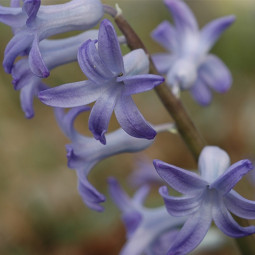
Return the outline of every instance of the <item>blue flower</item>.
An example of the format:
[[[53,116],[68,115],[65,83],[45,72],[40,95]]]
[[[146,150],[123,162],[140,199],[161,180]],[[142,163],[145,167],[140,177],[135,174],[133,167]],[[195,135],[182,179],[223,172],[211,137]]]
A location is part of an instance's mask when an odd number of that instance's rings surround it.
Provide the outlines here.
[[[51,40],[44,39],[46,40],[41,41],[40,46],[41,55],[46,67],[50,70],[58,66],[77,60],[77,54],[79,46],[85,41],[91,38],[97,38],[98,34],[98,30],[90,30],[75,36],[63,39]],[[17,62],[12,69],[13,83],[15,89],[20,91],[20,96],[21,106],[27,118],[32,118],[34,115],[33,103],[34,97],[38,96],[39,91],[41,91],[50,88],[42,82],[42,79],[34,74],[29,67],[28,58],[23,58]]]
[[[145,253],[148,254],[164,254],[177,232],[179,227],[185,222],[186,217],[175,217],[168,214],[164,206],[156,208],[147,208],[142,205],[149,191],[148,186],[143,186],[137,191],[132,199],[123,191],[115,179],[111,178],[109,181],[110,193],[112,198],[118,207],[122,212],[122,216],[127,232],[127,242],[120,253],[122,255],[140,255]],[[153,251],[156,253],[151,253]]]
[[[40,0],[24,0],[23,8],[19,7],[18,1],[11,1],[11,7],[6,7],[0,6],[0,21],[12,27],[14,34],[14,36],[6,47],[3,64],[6,72],[11,73],[15,59],[20,55],[29,54],[29,64],[33,73],[40,77],[46,77],[49,75],[49,71],[42,58],[39,43],[42,40],[56,34],[74,30],[86,30],[96,25],[103,15],[103,8],[100,0],[73,0],[64,4],[44,6],[42,5]]]
[[[159,160],[154,160],[154,165],[159,175],[173,188],[185,196],[179,197],[173,197],[168,194],[167,187],[163,186],[159,191],[165,202],[166,208],[171,215],[178,217],[188,216],[187,220],[175,239],[173,244],[167,254],[169,255],[180,254],[187,254],[197,246],[204,238],[213,220],[220,230],[227,235],[234,238],[241,237],[255,233],[255,226],[242,227],[231,216],[230,212],[239,217],[250,219],[255,219],[255,202],[245,199],[232,189],[241,178],[253,168],[252,163],[248,160],[242,160],[230,166],[230,162],[228,154],[224,151],[217,147],[211,146],[207,146],[202,151],[199,158],[199,169],[201,176],[191,172],[163,162]]]
[[[104,195],[98,192],[88,181],[87,177],[92,168],[100,161],[108,157],[118,154],[127,152],[131,153],[143,150],[150,146],[153,142],[153,140],[141,139],[135,138],[127,134],[121,129],[119,129],[106,135],[107,141],[108,141],[106,145],[99,143],[92,137],[85,136],[77,132],[74,128],[73,124],[76,117],[82,112],[89,110],[89,107],[84,106],[73,108],[67,113],[65,113],[63,108],[55,108],[55,115],[58,123],[61,129],[64,133],[73,143],[66,145],[67,156],[68,160],[68,167],[76,170],[78,178],[78,190],[85,204],[92,209],[99,211],[104,210],[100,203],[105,201]],[[155,127],[156,131],[157,127]]]
[[[39,97],[43,103],[56,107],[74,107],[84,105],[96,101],[91,112],[89,120],[89,128],[92,132],[95,138],[104,144],[106,143],[105,134],[107,132],[109,121],[114,110],[119,123],[125,132],[134,137],[152,139],[157,135],[155,131],[143,117],[132,99],[131,95],[149,90],[163,82],[163,78],[157,75],[147,74],[149,69],[149,62],[148,57],[142,49],[135,50],[126,55],[123,59],[116,33],[110,21],[104,20],[101,24],[99,29],[98,48],[95,41],[91,40],[86,41],[80,48],[78,54],[78,61],[82,70],[89,80],[67,84],[40,92]]]
[[[232,76],[225,64],[216,56],[208,53],[220,36],[235,20],[235,16],[228,16],[214,20],[208,24],[200,31],[195,18],[193,14],[186,4],[180,0],[164,0],[167,7],[172,14],[175,26],[166,21],[162,22],[152,33],[153,39],[163,46],[166,50],[172,53],[159,53],[152,56],[157,69],[161,74],[165,74],[167,83],[175,93],[180,90],[189,90],[194,99],[200,104],[204,106],[210,104],[212,97],[211,88],[219,93],[226,92],[230,87],[232,83]]]

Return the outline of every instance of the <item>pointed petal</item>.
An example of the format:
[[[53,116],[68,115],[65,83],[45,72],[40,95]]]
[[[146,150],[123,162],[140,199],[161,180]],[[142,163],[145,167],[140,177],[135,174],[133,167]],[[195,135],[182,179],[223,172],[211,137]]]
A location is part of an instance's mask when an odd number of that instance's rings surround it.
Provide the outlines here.
[[[186,3],[182,1],[178,0],[179,1],[173,0],[164,0],[164,2],[171,13],[173,17],[176,28],[178,33],[184,34],[188,31],[192,32],[193,33],[197,33],[198,31],[198,26],[195,18],[193,14]]]
[[[49,76],[50,73],[46,65],[45,64],[39,48],[39,43],[38,36],[35,36],[32,46],[32,47],[29,53],[29,65],[32,72],[37,76],[41,78],[45,78]]]
[[[89,40],[88,40],[79,48],[77,57],[80,67],[83,72],[87,77],[89,79],[95,82],[96,83],[103,85],[107,82],[107,80],[111,79],[113,76],[112,72],[108,69],[107,65],[103,62],[99,55],[95,45],[95,41]]]
[[[167,21],[163,21],[157,28],[152,31],[151,36],[151,37],[168,51],[177,52],[178,47],[177,38],[176,32],[174,27]]]
[[[101,22],[101,24],[99,29],[98,44],[98,49],[99,55],[107,67],[116,75],[121,74],[119,73],[124,73],[124,65],[120,47],[116,33],[113,26],[109,20],[105,19]]]
[[[230,159],[227,153],[223,150],[218,147],[214,146],[206,146],[202,151],[200,154],[198,164],[200,173],[202,178],[206,180],[210,183],[214,181],[216,178],[220,176],[226,171],[230,164]]]
[[[147,74],[149,71],[149,61],[148,54],[147,56],[143,49],[137,49],[130,52],[123,57],[124,64],[125,76],[129,76],[141,74]]]
[[[201,36],[200,42],[200,46],[204,52],[205,52],[209,51],[221,35],[235,20],[235,16],[231,15],[232,16],[228,16],[216,19],[209,23],[202,29],[200,34]]]
[[[189,254],[193,249],[197,247],[204,238],[210,227],[212,221],[211,210],[211,206],[205,202],[204,202],[196,213],[190,216],[176,236],[177,237],[173,240],[173,244],[167,254],[169,255],[184,254]]]
[[[161,74],[166,74],[171,68],[175,63],[176,57],[171,54],[159,53],[158,54],[154,54],[152,55],[152,59],[156,67],[158,72]]]
[[[199,78],[198,78],[193,86],[191,87],[190,92],[195,101],[197,101],[201,106],[205,106],[209,105],[212,99],[212,95],[210,90],[204,82]]]
[[[241,160],[230,166],[226,172],[222,175],[217,178],[210,186],[210,188],[214,188],[216,189],[223,195],[227,194],[241,179],[241,178],[251,170],[253,169],[253,166],[250,160]]]
[[[240,217],[247,219],[255,219],[255,201],[253,201],[246,199],[239,194],[233,190],[231,190],[223,199],[226,206],[228,210],[229,210],[234,214]]]
[[[26,17],[22,11],[22,9],[20,8],[13,8],[19,6],[13,6],[12,8],[8,7],[0,6],[0,22],[1,22],[11,27],[16,28],[14,27],[19,27],[24,25],[26,20]]]
[[[212,209],[212,213],[213,219],[217,227],[225,234],[229,236],[234,238],[246,236],[255,233],[255,226],[242,227],[235,221],[223,203],[222,198],[218,196],[214,198],[216,200],[214,205]]]
[[[196,194],[192,196],[178,197],[171,196],[168,194],[168,190],[166,186],[162,186],[159,190],[160,195],[163,197],[165,204],[167,210],[170,215],[179,217],[180,216],[185,216],[193,213],[198,210],[198,209],[201,205],[202,199],[204,198],[203,196],[203,192],[200,193],[202,194]]]
[[[156,170],[161,177],[163,179],[173,188],[181,193],[191,195],[189,194],[194,194],[198,193],[208,185],[208,183],[202,179],[198,175],[194,173],[175,166],[171,165],[159,160],[154,160],[153,163]]]
[[[130,135],[134,137],[141,138],[152,139],[156,136],[156,132],[147,121],[146,121],[137,108],[134,102],[131,97],[132,96],[128,96],[122,95],[117,102],[116,106],[115,107],[115,114],[118,121],[124,131]]]
[[[121,91],[120,92],[120,87],[118,88],[117,89],[115,85],[110,88],[98,98],[91,111],[91,113],[89,117],[89,128],[90,130],[93,134],[96,140],[99,140],[102,144],[106,144],[105,135],[106,131],[107,132],[110,119],[117,100]]]
[[[23,9],[26,13],[27,13],[28,17],[26,24],[29,26],[35,19],[38,11],[40,7],[41,1],[42,0],[24,0]]]
[[[125,95],[130,95],[139,93],[143,92],[148,91],[161,84],[164,80],[164,79],[162,76],[150,74],[142,74],[140,75],[130,76],[126,76],[117,78],[117,81],[120,82],[124,82],[125,86],[124,96]]]
[[[211,88],[215,90],[216,92],[221,93],[228,91],[232,84],[232,76],[228,68],[227,67],[217,56],[213,55],[208,55],[206,58],[204,63],[200,66],[199,71],[199,76],[202,81]]]
[[[76,136],[76,132],[77,132],[74,128],[74,121],[80,113],[84,112],[85,111],[89,111],[90,109],[90,107],[86,106],[79,106],[81,107],[77,107],[70,109],[66,114],[63,108],[54,108],[54,110],[55,116],[59,126],[64,134],[68,137],[70,138],[70,140],[74,141]]]
[[[56,107],[62,107],[66,108],[79,106],[88,104],[98,99],[103,92],[102,86],[99,85],[87,80],[88,81],[84,81],[66,84],[46,90],[39,93],[39,98],[44,104]]]
[[[3,64],[4,68],[7,73],[11,73],[12,67],[13,69],[13,64],[17,56],[19,55],[30,46],[34,38],[34,35],[29,35],[22,32],[21,32],[19,33],[18,33],[12,38],[8,44],[5,49]]]

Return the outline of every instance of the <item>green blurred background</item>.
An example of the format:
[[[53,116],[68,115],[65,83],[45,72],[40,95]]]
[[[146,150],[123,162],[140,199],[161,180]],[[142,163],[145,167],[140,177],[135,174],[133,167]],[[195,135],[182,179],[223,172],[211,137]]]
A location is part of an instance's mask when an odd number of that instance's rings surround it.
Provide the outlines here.
[[[0,69],[0,217],[0,255],[32,255],[37,254],[70,255],[101,255],[105,254],[114,255],[118,253],[125,240],[125,233],[119,217],[119,213],[108,196],[107,177],[113,175],[127,188],[125,180],[134,168],[134,155],[118,155],[100,162],[93,170],[89,179],[108,198],[105,204],[105,212],[102,214],[91,211],[83,204],[77,192],[75,172],[67,168],[64,145],[69,142],[58,129],[51,109],[35,100],[35,117],[30,120],[25,119],[19,104],[19,92],[13,90],[10,76]],[[209,144],[219,146],[228,151],[233,162],[245,158],[255,159],[255,119],[254,115],[255,101],[255,0],[189,0],[188,2],[195,14],[201,27],[215,18],[235,13],[237,19],[233,26],[226,31],[212,50],[216,54],[227,64],[233,75],[233,88],[225,95],[214,95],[213,103],[208,107],[202,108],[192,101],[188,93],[183,93],[182,98],[185,106]],[[160,0],[118,0],[125,16],[145,43],[151,53],[164,50],[150,39],[150,33],[160,22],[171,17]],[[150,159],[157,158],[184,168],[195,169],[196,165],[180,137],[171,133],[158,135],[154,145],[144,152]],[[155,124],[166,122],[171,120],[155,93],[151,91],[134,97],[141,111],[148,120]],[[69,64],[51,71],[51,77],[44,81],[53,86],[69,82],[83,80],[84,77],[77,64]],[[6,45],[12,36],[11,29],[0,23],[1,42],[0,47],[1,60]],[[255,198],[254,188],[244,179],[237,188],[242,194],[251,199]],[[86,134],[89,134],[87,127],[88,114],[81,115],[76,124],[77,128]],[[148,206],[161,205],[162,201],[155,188],[152,192]],[[235,249],[229,246],[211,254],[235,254]],[[110,131],[119,126],[113,117]],[[44,4],[69,2],[47,0]],[[104,4],[114,5],[115,1],[102,0]],[[9,1],[1,0],[1,4],[8,5]],[[127,47],[123,46],[123,52],[128,52]]]

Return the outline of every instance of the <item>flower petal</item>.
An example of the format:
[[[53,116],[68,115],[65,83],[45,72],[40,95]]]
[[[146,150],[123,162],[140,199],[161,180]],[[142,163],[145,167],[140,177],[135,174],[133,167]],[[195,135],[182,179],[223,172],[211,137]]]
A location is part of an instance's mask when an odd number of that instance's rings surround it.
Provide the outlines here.
[[[216,92],[223,93],[227,91],[228,91],[232,84],[232,76],[228,68],[227,67],[217,56],[213,55],[208,55],[202,65],[200,66],[199,71],[199,76],[202,81],[211,88],[215,90]]]
[[[175,166],[171,165],[159,160],[154,160],[153,163],[156,170],[161,177],[163,179],[173,188],[179,192],[190,195],[190,194],[194,194],[198,193],[208,185],[208,183],[202,179],[198,175],[194,173]]]
[[[125,86],[124,96],[125,95],[130,95],[139,93],[143,92],[148,91],[161,84],[164,80],[164,79],[162,76],[150,74],[142,74],[140,75],[130,76],[126,76],[117,78],[117,81],[120,82],[124,82]]]
[[[201,205],[201,204],[203,197],[203,192],[200,193],[202,194],[196,194],[192,196],[179,197],[175,197],[171,196],[168,194],[168,190],[166,186],[162,186],[159,190],[160,195],[163,197],[165,204],[167,210],[169,214],[179,217],[180,216],[185,216],[193,213],[198,210],[198,209]]]
[[[234,238],[246,236],[255,233],[255,226],[242,227],[235,221],[223,203],[222,199],[219,197],[215,197],[215,203],[212,209],[212,213],[213,219],[217,227],[224,233],[229,236]]]
[[[112,86],[109,90],[105,91],[97,100],[92,109],[91,112],[89,119],[89,128],[90,130],[93,134],[96,140],[99,140],[102,144],[106,144],[105,135],[108,129],[109,122],[115,106],[121,91],[121,87]]]
[[[177,29],[176,33],[185,35],[184,34],[188,31],[189,31],[193,33],[197,33],[198,31],[198,26],[195,18],[193,14],[187,5],[183,1],[179,0],[178,1],[174,0],[164,0],[164,2],[171,13],[173,17],[176,28]]]
[[[23,9],[27,14],[28,16],[28,18],[26,23],[28,26],[35,20],[36,16],[41,4],[41,0],[24,0]]]
[[[107,87],[105,88],[88,80],[86,81],[82,81],[73,83],[69,83],[46,90],[39,93],[39,99],[44,103],[51,106],[68,108],[69,107],[74,107],[88,104],[98,99]]]
[[[223,195],[227,194],[241,179],[241,178],[251,170],[253,169],[253,166],[250,160],[240,160],[234,164],[229,167],[225,173],[217,178],[210,186],[210,188],[214,188],[216,189]]]
[[[39,43],[38,36],[35,36],[32,46],[32,47],[29,53],[29,65],[32,72],[37,76],[41,78],[45,78],[49,76],[50,73],[47,67],[44,62],[42,55],[39,48]]]
[[[130,135],[134,137],[141,138],[152,139],[156,136],[156,132],[151,126],[144,118],[137,108],[134,102],[131,97],[132,96],[128,96],[122,95],[117,102],[117,103],[114,110],[115,110],[115,114],[118,121],[124,131]]]
[[[190,92],[192,96],[201,106],[205,106],[209,105],[212,99],[212,95],[210,90],[204,82],[199,78],[198,78],[193,86],[191,87]]]
[[[187,254],[192,251],[192,250],[198,246],[205,236],[209,229],[212,221],[211,210],[211,206],[204,202],[196,213],[190,216],[176,236],[177,237],[173,240],[173,244],[167,254],[170,255],[183,254]]]
[[[152,31],[151,36],[154,40],[164,47],[166,50],[170,51],[177,52],[178,47],[177,38],[176,32],[174,27],[167,21],[163,21],[162,23],[158,25],[158,27]]]
[[[225,206],[226,204],[227,209],[231,211],[234,214],[240,217],[248,219],[255,219],[255,201],[253,201],[246,199],[239,194],[233,190],[231,190],[223,199]]]
[[[100,24],[98,40],[98,49],[99,55],[107,67],[116,75],[121,74],[119,73],[124,73],[124,65],[120,47],[118,39],[116,33],[112,24],[109,20],[105,19]]]
[[[23,25],[25,23],[26,17],[22,11],[22,9],[20,8],[13,8],[15,7],[20,7],[18,6],[14,6],[16,3],[11,3],[11,6],[12,8],[8,7],[0,6],[0,22],[1,22],[11,27],[19,27]],[[13,4],[14,4],[13,7],[12,4]]]
[[[124,64],[125,76],[129,76],[141,74],[147,74],[149,71],[149,60],[148,56],[143,49],[137,49],[130,52],[123,57]]]
[[[206,25],[201,31],[200,36],[201,34],[200,45],[200,46],[204,52],[205,52],[209,51],[221,35],[235,20],[235,18],[232,14],[231,16],[228,16],[224,17],[214,20]]]
[[[86,75],[88,79],[93,81],[96,83],[101,84],[101,86],[105,83],[110,79],[114,77],[113,76],[112,72],[108,69],[107,65],[103,62],[99,55],[95,45],[95,41],[89,40],[88,40],[83,44],[82,44],[78,51],[78,55],[77,56],[80,67],[85,75]]]
[[[202,178],[206,180],[210,183],[214,181],[217,177],[221,175],[226,171],[230,164],[230,159],[227,153],[223,150],[218,147],[214,146],[206,146],[202,151],[200,154],[198,164],[200,173]]]
[[[152,54],[152,59],[156,67],[158,72],[161,74],[165,74],[172,68],[175,63],[177,57],[171,54],[162,53]]]

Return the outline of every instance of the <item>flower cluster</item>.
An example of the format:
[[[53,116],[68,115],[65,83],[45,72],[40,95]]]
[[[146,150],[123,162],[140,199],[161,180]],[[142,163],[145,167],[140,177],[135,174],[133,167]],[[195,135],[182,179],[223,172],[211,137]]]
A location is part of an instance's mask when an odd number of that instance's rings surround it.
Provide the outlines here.
[[[102,4],[100,0],[71,0],[67,3],[55,5],[41,5],[41,0],[22,0],[11,0],[9,7],[0,6],[0,22],[12,27],[13,37],[5,48],[3,64],[5,71],[12,75],[12,83],[15,90],[20,90],[21,107],[28,119],[34,116],[33,100],[38,97],[43,104],[53,107],[58,126],[70,141],[66,146],[67,165],[76,172],[78,179],[78,191],[83,201],[90,209],[100,212],[105,208],[100,204],[106,200],[105,195],[101,193],[89,182],[88,177],[93,167],[102,160],[121,153],[134,153],[144,150],[153,144],[156,135],[162,131],[178,131],[180,121],[186,117],[179,113],[176,123],[153,125],[145,119],[133,100],[133,95],[154,89],[165,81],[174,93],[178,94],[180,90],[189,90],[194,99],[203,106],[208,105],[212,98],[211,88],[220,93],[226,92],[231,87],[232,75],[223,62],[217,56],[208,53],[220,36],[235,20],[234,15],[217,19],[209,23],[200,32],[195,17],[183,0],[163,0],[166,6],[172,14],[174,25],[165,20],[152,32],[151,37],[171,53],[158,53],[151,57],[159,73],[165,76],[150,73],[150,57],[144,48],[138,48],[122,56],[121,41],[130,45],[130,39],[134,32],[130,28],[124,33],[128,38],[118,37],[113,25],[109,19],[100,21],[105,13],[111,14],[117,20],[121,15],[121,11]],[[132,199],[125,193],[114,178],[109,179],[110,195],[121,212],[127,232],[127,242],[121,251],[122,255],[154,254],[183,255],[188,254],[203,241],[213,222],[225,234],[234,238],[242,237],[255,233],[255,226],[241,227],[231,214],[246,219],[255,219],[255,202],[246,199],[232,189],[241,180],[243,176],[253,169],[252,163],[247,159],[231,165],[228,153],[215,146],[205,146],[201,152],[198,164],[199,174],[157,160],[153,160],[155,169],[147,161],[140,164],[140,169],[134,173],[130,179],[133,184],[140,187]],[[48,78],[52,69],[76,60],[87,79],[81,81],[68,83],[50,88],[42,78]],[[167,186],[160,187],[159,192],[165,204],[156,208],[144,207],[144,201],[150,189],[148,184],[162,185],[162,179],[182,196],[169,195]],[[84,135],[76,130],[74,123],[77,117],[89,110],[88,128],[94,136]],[[110,120],[114,113],[121,128],[108,133]],[[70,31],[82,31],[78,34],[60,39],[50,39],[51,36]],[[179,108],[175,110],[177,115],[181,105],[175,97]],[[166,106],[175,107],[169,102],[164,102]],[[99,24],[99,30],[93,29]]]

